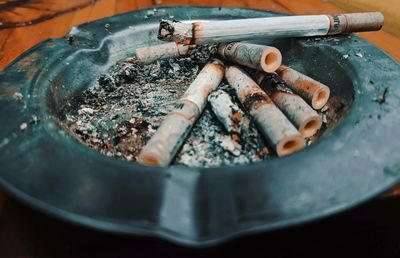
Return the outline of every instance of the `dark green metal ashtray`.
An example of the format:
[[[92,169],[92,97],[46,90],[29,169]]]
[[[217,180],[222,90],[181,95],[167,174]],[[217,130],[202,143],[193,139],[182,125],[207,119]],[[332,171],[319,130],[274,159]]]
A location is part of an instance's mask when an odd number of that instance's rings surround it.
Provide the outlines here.
[[[286,62],[291,62],[299,70],[331,87],[332,95],[348,105],[343,119],[317,142],[304,150],[284,158],[276,158],[243,166],[211,168],[192,168],[182,167],[154,168],[105,156],[78,142],[61,128],[58,122],[63,116],[63,105],[71,101],[84,90],[95,83],[97,78],[119,60],[133,55],[136,47],[158,44],[157,27],[160,19],[173,17],[178,20],[199,19],[225,19],[272,16],[279,14],[247,9],[195,7],[160,7],[154,12],[147,9],[108,18],[74,27],[65,38],[47,40],[26,52],[0,74],[0,185],[21,200],[38,209],[63,219],[102,230],[128,234],[157,236],[186,245],[201,246],[215,244],[238,235],[287,227],[324,217],[350,208],[376,196],[400,180],[400,93],[399,64],[389,56],[369,43],[355,36],[302,39],[292,38],[261,41],[281,48]],[[24,99],[17,101],[20,92]]]

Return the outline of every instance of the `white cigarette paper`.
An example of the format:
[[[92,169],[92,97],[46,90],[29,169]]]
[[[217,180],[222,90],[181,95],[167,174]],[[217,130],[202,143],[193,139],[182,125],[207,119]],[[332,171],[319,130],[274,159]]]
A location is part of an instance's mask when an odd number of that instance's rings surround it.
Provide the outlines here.
[[[304,137],[311,137],[321,128],[322,124],[322,119],[315,110],[311,107],[299,96],[287,90],[284,83],[277,74],[259,73],[253,77],[260,86],[271,98],[274,102],[295,126]]]
[[[283,65],[278,68],[277,73],[286,83],[286,85],[308,102],[313,108],[317,110],[322,108],[327,102],[330,96],[330,91],[329,87],[289,67]]]
[[[281,53],[278,49],[274,47],[254,44],[242,42],[232,42],[230,43],[220,43],[218,47],[218,54],[227,60],[255,69],[264,71],[270,73],[275,71],[280,66],[282,61],[282,57]]]
[[[238,41],[271,37],[297,37],[320,36],[346,33],[378,30],[382,27],[384,18],[381,12],[369,12],[365,13],[336,14],[330,15],[306,15],[243,19],[216,21],[185,23],[165,20],[160,22],[158,38],[162,40],[179,42],[185,44],[203,44],[225,42]]]
[[[190,52],[190,50],[196,46],[179,44],[174,42],[157,45],[139,48],[136,49],[136,56],[139,61],[144,64],[149,64],[158,60],[187,56]]]
[[[161,166],[167,166],[171,162],[187,136],[195,122],[199,117],[203,110],[206,104],[208,95],[217,88],[223,78],[224,72],[224,67],[221,61],[215,59],[207,63],[196,78],[191,84],[182,97],[177,103],[174,110],[167,116],[155,134],[144,147],[138,157],[138,162],[143,164]]]
[[[228,66],[225,75],[229,84],[233,86],[240,101],[254,119],[260,131],[267,141],[275,150],[278,156],[283,156],[288,155],[305,147],[305,140],[298,131],[285,116],[275,105],[265,92],[242,70],[240,68],[233,66]]]

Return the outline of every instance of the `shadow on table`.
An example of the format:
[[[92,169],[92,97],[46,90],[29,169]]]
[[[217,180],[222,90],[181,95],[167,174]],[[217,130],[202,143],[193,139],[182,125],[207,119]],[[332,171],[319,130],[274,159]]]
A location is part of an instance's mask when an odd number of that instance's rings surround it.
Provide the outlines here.
[[[389,198],[370,202],[358,208],[335,217],[290,229],[238,238],[216,247],[201,249],[193,249],[185,247],[180,247],[162,240],[147,237],[143,238],[115,235],[80,227],[51,218],[24,205],[7,196],[0,210],[0,257],[134,257],[239,257],[342,257],[346,255],[369,257],[400,257],[400,198]]]

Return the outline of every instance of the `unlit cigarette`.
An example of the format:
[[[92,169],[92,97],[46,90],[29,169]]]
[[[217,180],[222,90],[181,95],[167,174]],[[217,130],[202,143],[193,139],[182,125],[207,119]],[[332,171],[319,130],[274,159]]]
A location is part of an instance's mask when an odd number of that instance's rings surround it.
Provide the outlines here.
[[[221,61],[214,59],[205,66],[186,91],[181,99],[177,103],[174,110],[167,116],[155,134],[144,147],[138,157],[138,162],[143,164],[165,166],[169,164],[172,160],[183,143],[195,122],[199,117],[205,107],[208,95],[219,86],[224,74],[224,67]]]
[[[282,65],[277,69],[277,73],[286,83],[292,90],[303,98],[315,109],[320,109],[326,104],[328,100],[330,95],[330,91],[329,87],[301,73],[291,68]]]
[[[276,106],[268,96],[246,73],[239,68],[234,66],[227,67],[225,75],[228,82],[235,88],[237,96],[242,104],[250,113],[254,118],[257,125],[262,134],[271,146],[275,149],[278,156],[285,156],[301,149],[305,147],[305,141],[299,132]]]
[[[319,130],[322,124],[322,120],[318,113],[314,110],[299,96],[290,91],[286,86],[283,80],[276,74],[259,73],[254,77],[253,77],[260,86],[271,98],[274,102],[294,125],[304,137],[311,137]]]
[[[183,23],[176,21],[162,20],[160,23],[158,38],[162,40],[179,42],[185,44],[203,44],[221,42],[239,41],[246,40],[269,37],[296,37],[319,36],[356,32],[369,31],[373,31],[381,29],[384,19],[382,13],[378,12],[367,12],[363,13],[358,13],[326,15],[305,15],[244,19],[217,21],[205,21],[189,23]]]
[[[190,50],[194,48],[194,46],[180,44],[173,42],[168,43],[157,45],[140,48],[136,48],[136,56],[138,60],[142,63],[147,64],[152,63],[158,60],[179,57],[187,56],[190,52]]]
[[[243,42],[233,42],[229,43],[220,43],[218,47],[218,54],[224,58],[228,60],[251,68],[264,71],[270,73],[275,71],[281,64],[282,60],[282,56],[280,52],[277,48],[273,47],[247,43]]]

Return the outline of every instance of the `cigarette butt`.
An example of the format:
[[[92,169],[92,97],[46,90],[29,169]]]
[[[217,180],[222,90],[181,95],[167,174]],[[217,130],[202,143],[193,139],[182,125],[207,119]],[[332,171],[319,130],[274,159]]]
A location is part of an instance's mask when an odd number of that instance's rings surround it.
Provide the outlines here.
[[[281,53],[277,48],[273,47],[247,43],[243,42],[233,42],[229,43],[220,43],[218,47],[218,54],[224,58],[228,60],[251,68],[271,73],[278,69],[282,61],[282,57]]]
[[[260,131],[267,141],[275,150],[278,156],[285,156],[297,151],[305,147],[305,140],[299,132],[276,106],[266,93],[242,70],[240,68],[233,66],[226,67],[225,75],[228,82],[233,86],[240,101],[254,119]]]
[[[308,102],[313,108],[317,110],[322,108],[326,104],[328,100],[330,95],[330,91],[329,87],[301,73],[289,67],[282,65],[276,71],[279,76],[286,82],[286,85]]]
[[[138,157],[138,162],[144,164],[158,166],[167,166],[173,159],[196,121],[204,109],[209,94],[217,88],[223,78],[224,72],[224,67],[221,61],[214,59],[204,66],[199,74],[186,91],[183,96],[177,103],[174,109],[165,119],[155,134],[144,147]]]
[[[221,123],[227,132],[231,134],[232,138],[236,141],[240,141],[242,136],[248,135],[250,130],[249,126],[250,120],[246,117],[244,113],[239,107],[239,106],[232,102],[231,98],[228,93],[222,90],[217,90],[210,94],[208,100],[211,105],[213,112]]]
[[[254,77],[253,77],[260,86],[271,98],[274,102],[281,110],[299,131],[303,137],[311,137],[322,127],[322,119],[314,109],[310,106],[299,96],[289,90],[282,79],[276,74],[260,73]]]
[[[191,45],[185,45],[173,42],[168,43],[157,45],[140,48],[136,48],[136,56],[140,63],[147,64],[152,63],[158,60],[186,56],[191,52],[189,51],[195,47]]]
[[[216,117],[223,126],[227,132],[231,135],[231,139],[236,143],[235,146],[240,152],[243,143],[256,142],[261,146],[264,145],[257,130],[251,126],[251,121],[241,109],[238,105],[233,102],[231,96],[225,91],[220,89],[213,92],[208,98],[208,100],[211,106],[212,110]],[[269,152],[268,148],[265,145],[258,153],[259,156],[262,157],[266,156]]]

